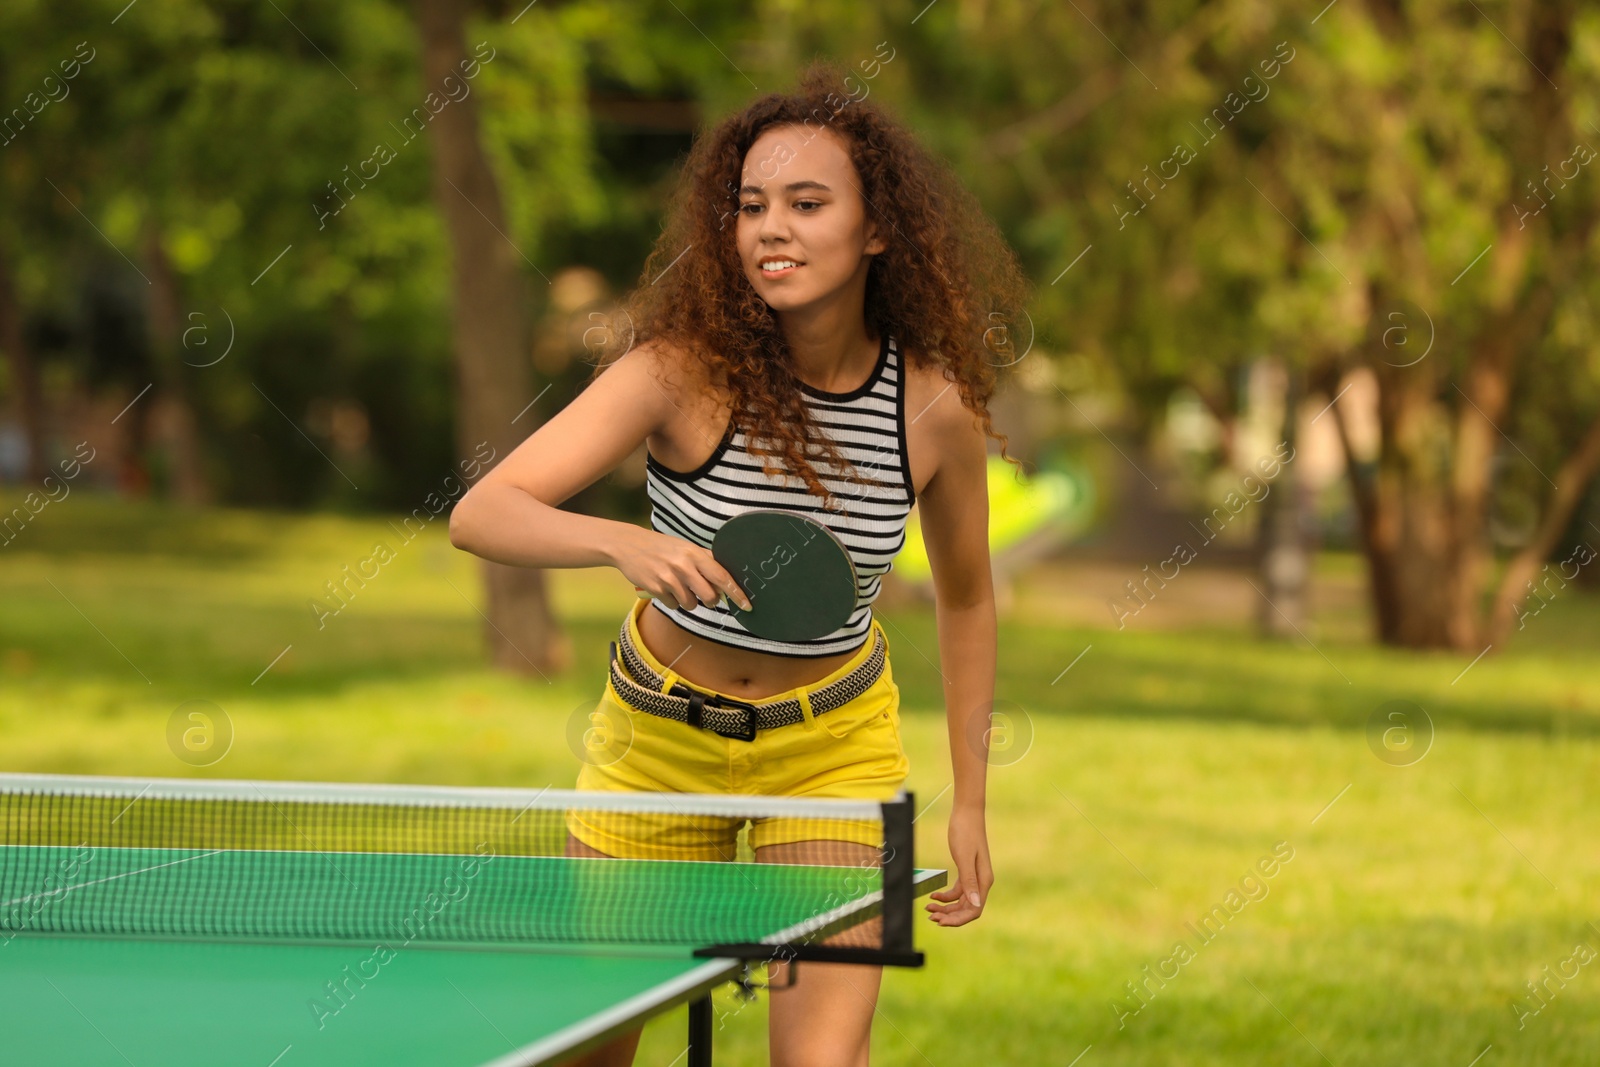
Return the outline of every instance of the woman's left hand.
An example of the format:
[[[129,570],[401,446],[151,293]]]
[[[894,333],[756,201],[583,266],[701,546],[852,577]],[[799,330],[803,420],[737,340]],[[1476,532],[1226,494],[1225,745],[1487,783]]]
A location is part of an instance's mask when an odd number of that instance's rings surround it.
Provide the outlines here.
[[[943,926],[961,926],[979,917],[987,900],[993,877],[985,831],[984,809],[957,806],[950,817],[948,835],[950,852],[957,874],[954,884],[929,895],[931,900],[947,902],[943,905],[928,903],[925,908],[932,920]]]

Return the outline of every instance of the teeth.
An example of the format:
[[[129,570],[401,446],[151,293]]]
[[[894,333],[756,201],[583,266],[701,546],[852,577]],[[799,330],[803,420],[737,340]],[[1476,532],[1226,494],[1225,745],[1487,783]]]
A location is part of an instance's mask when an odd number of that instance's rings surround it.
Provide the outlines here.
[[[769,272],[798,266],[798,262],[783,260],[785,261],[773,261],[762,265],[762,269]]]

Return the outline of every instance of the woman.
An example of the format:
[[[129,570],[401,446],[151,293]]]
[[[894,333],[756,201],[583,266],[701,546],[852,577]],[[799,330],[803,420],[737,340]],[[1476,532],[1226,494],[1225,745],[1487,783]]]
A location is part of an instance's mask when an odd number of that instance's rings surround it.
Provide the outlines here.
[[[984,818],[987,727],[995,676],[995,615],[987,543],[986,436],[995,436],[987,410],[998,366],[1013,360],[990,350],[1028,288],[1005,242],[947,170],[879,109],[834,93],[851,80],[823,63],[808,71],[796,93],[762,97],[700,137],[688,157],[666,227],[622,313],[590,385],[475,485],[451,515],[451,542],[489,560],[534,567],[615,566],[642,594],[622,624],[621,642],[655,693],[693,690],[755,703],[803,695],[804,720],[761,730],[753,742],[640,710],[609,686],[600,708],[632,731],[624,756],[583,764],[577,788],[887,798],[902,786],[909,768],[899,735],[899,693],[888,662],[886,635],[870,610],[915,502],[932,566],[954,785],[947,841],[957,877],[924,906],[932,922],[957,927],[979,917],[992,882]],[[745,632],[723,598],[748,608],[745,592],[709,552],[712,534],[727,517],[761,506],[804,511],[840,535],[861,577],[856,610],[837,632],[810,642],[770,641]],[[770,972],[770,1050],[775,1065],[865,1065],[882,968],[808,961],[790,978],[779,961]],[[652,529],[558,510],[560,504],[620,464],[645,442]],[[776,826],[752,825],[749,838],[758,862],[872,862],[869,842],[796,840]],[[702,856],[685,846],[676,853],[570,821],[569,855]],[[632,1063],[636,1030],[576,1062],[594,1066]],[[840,678],[866,687],[845,704],[814,713],[815,698]],[[732,829],[725,840],[702,842],[705,858],[732,858]]]

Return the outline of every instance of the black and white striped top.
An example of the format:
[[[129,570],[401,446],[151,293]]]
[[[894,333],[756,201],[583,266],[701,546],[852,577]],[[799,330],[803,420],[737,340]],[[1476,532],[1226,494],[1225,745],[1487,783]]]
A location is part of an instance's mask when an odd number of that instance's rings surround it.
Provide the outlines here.
[[[826,526],[841,540],[853,560],[858,578],[857,605],[844,625],[825,637],[803,642],[772,641],[749,633],[720,599],[715,605],[673,609],[657,597],[651,604],[692,634],[726,645],[790,657],[813,658],[854,651],[870,636],[871,606],[881,589],[881,579],[905,541],[905,524],[915,500],[906,445],[905,399],[901,355],[893,338],[884,334],[877,363],[865,384],[846,393],[828,393],[800,382],[803,400],[814,423],[854,465],[858,476],[886,484],[856,484],[828,475],[836,471],[821,459],[811,461],[819,477],[846,507],[842,513],[824,510],[822,498],[811,495],[798,475],[769,477],[762,470],[761,459],[746,452],[746,437],[730,423],[715,451],[701,467],[689,472],[674,471],[647,454],[647,491],[652,503],[650,525],[659,533],[680,537],[709,550],[715,533],[726,520],[753,509],[779,508],[803,513]]]

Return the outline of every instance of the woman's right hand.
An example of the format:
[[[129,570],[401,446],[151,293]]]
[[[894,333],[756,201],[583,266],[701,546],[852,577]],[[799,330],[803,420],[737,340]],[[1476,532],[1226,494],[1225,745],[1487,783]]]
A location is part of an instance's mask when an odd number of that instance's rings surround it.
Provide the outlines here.
[[[632,532],[626,532],[613,552],[615,567],[634,584],[636,591],[658,598],[674,609],[714,604],[724,595],[744,610],[751,610],[751,604],[733,577],[715,558],[711,552],[683,539],[624,523]]]

